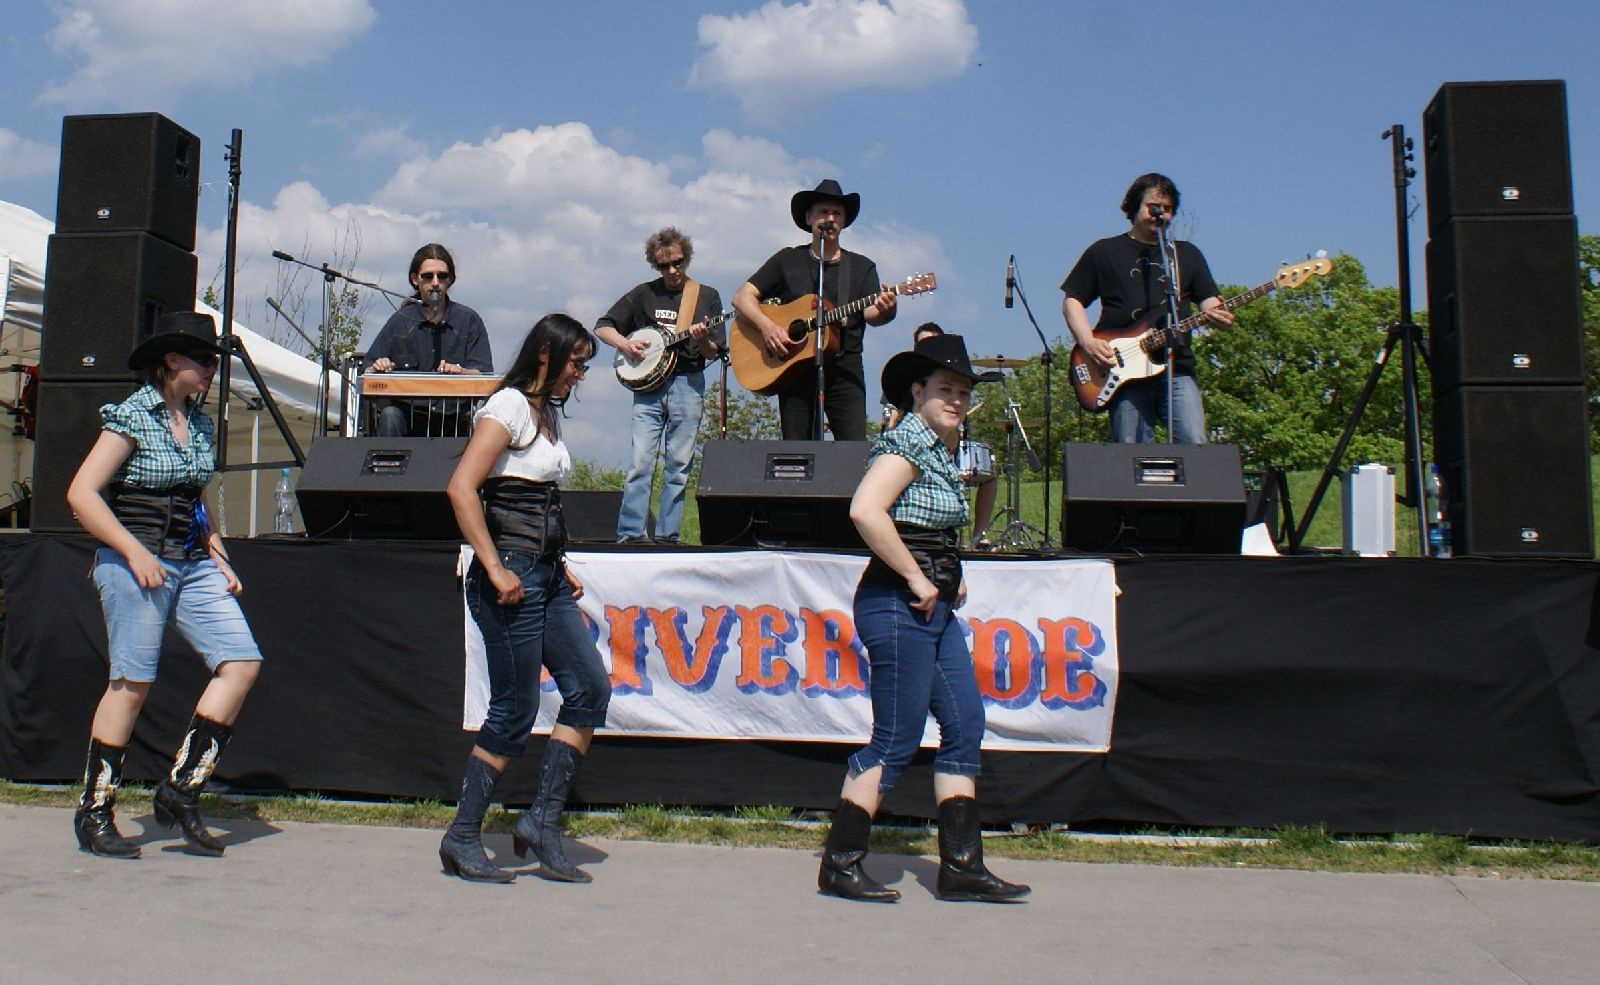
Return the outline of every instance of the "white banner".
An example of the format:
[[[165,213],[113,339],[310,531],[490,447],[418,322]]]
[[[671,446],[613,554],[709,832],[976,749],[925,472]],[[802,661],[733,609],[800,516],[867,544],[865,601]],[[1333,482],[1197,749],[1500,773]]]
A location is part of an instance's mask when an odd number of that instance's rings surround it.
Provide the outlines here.
[[[852,625],[851,600],[866,558],[840,555],[762,551],[730,553],[573,553],[567,559],[587,590],[579,605],[614,685],[605,732],[683,738],[743,738],[866,743],[871,723],[866,657]],[[1103,752],[1109,749],[1118,679],[1114,566],[1103,560],[990,561],[966,559],[969,601],[960,611],[987,713],[986,749]],[[477,731],[487,711],[488,689],[481,636],[470,613],[465,613],[466,673],[463,728]],[[549,731],[561,699],[547,673],[535,731]],[[937,728],[930,717],[923,745],[937,745]],[[471,560],[471,549],[463,546],[462,571]]]

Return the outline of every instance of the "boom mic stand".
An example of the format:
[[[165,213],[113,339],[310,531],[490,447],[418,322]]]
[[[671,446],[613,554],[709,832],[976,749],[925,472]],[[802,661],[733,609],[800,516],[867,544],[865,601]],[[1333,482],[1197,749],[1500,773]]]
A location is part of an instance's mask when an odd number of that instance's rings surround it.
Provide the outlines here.
[[[218,427],[215,442],[216,469],[220,472],[304,466],[305,455],[242,340],[233,331],[234,292],[237,255],[238,196],[241,174],[242,129],[233,128],[227,158],[229,163],[228,210],[224,270],[223,323],[219,343],[225,354],[219,361]],[[292,455],[292,461],[229,465],[227,459],[229,406],[228,399],[231,387],[231,357],[238,357],[243,364]]]
[[[281,261],[301,266],[321,274],[324,284],[322,301],[323,309],[320,346],[313,344],[312,351],[320,354],[320,368],[316,412],[319,424],[319,433],[324,436],[329,433],[327,399],[328,381],[332,372],[330,331],[334,305],[334,283],[340,279],[352,284],[376,290],[393,298],[401,299],[401,304],[410,299],[406,296],[377,284],[331,268],[326,264],[314,264],[275,249],[271,256]],[[291,325],[310,343],[305,333],[290,320]],[[341,397],[345,395],[346,382],[341,382]],[[341,379],[347,381],[348,377],[341,373]],[[274,305],[274,310],[282,311]]]
[[[1428,558],[1428,520],[1425,502],[1416,359],[1419,353],[1424,361],[1430,360],[1420,328],[1412,321],[1408,220],[1405,189],[1417,172],[1407,164],[1413,159],[1413,142],[1404,136],[1404,127],[1397,123],[1381,134],[1381,139],[1391,140],[1395,201],[1398,266],[1398,320],[1385,327],[1386,339],[1374,362],[1300,522],[1291,534],[1290,551],[1298,551],[1325,493],[1397,343],[1401,346],[1407,493],[1395,499],[1403,505],[1414,507],[1417,514],[1418,553]]]
[[[1178,276],[1175,247],[1169,237],[1168,232],[1172,216],[1159,206],[1151,205],[1150,209],[1154,217],[1161,220],[1156,227],[1158,252],[1165,288],[1166,326],[1177,326],[1181,323]],[[1165,340],[1166,444],[1175,445],[1175,362],[1177,339],[1177,331],[1168,331]]]
[[[1038,546],[1042,550],[1050,549],[1051,483],[1052,466],[1056,453],[1049,447],[1052,440],[1052,373],[1053,351],[1032,312],[1023,288],[1014,255],[1008,259],[1007,292],[1005,306],[1010,309],[1012,290],[1021,301],[1025,314],[1041,344],[1041,362],[1044,372],[1043,405],[1043,420],[1046,450],[1046,455],[1042,463],[1044,467],[1043,526]],[[1028,444],[1028,454],[1034,462],[1039,459]],[[1020,419],[1015,424],[1020,430]]]
[[[822,222],[813,236],[817,266],[817,298],[814,316],[815,331],[814,338],[814,385],[815,401],[812,431],[812,440],[823,440],[825,397],[826,388],[824,360],[825,348],[824,325],[826,310],[824,283],[826,263],[826,233],[835,227],[831,221]]]

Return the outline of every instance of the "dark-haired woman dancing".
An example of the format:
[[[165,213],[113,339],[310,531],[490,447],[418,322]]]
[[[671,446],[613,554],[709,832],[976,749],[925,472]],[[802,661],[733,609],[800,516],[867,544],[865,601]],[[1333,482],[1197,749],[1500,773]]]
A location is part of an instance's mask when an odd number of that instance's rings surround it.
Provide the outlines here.
[[[487,714],[467,762],[457,813],[440,846],[440,858],[446,872],[471,881],[511,882],[516,876],[488,861],[480,832],[497,781],[512,758],[521,757],[538,709],[541,666],[550,669],[563,703],[543,757],[535,802],[515,827],[514,846],[520,858],[531,848],[540,862],[539,876],[557,881],[588,882],[592,877],[566,860],[559,837],[566,799],[596,727],[604,724],[611,691],[608,675],[576,608],[583,587],[563,561],[565,534],[557,485],[571,470],[571,458],[559,434],[560,409],[584,375],[596,343],[580,323],[564,314],[549,314],[533,325],[502,385],[475,414],[473,434],[447,488],[457,521],[476,556],[466,576],[467,604],[484,637],[490,694]]]

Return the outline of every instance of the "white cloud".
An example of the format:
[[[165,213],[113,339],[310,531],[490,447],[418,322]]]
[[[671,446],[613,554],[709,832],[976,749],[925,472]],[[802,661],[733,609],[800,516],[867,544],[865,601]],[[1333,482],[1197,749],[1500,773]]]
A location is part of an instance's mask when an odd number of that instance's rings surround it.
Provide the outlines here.
[[[59,155],[56,148],[27,139],[8,129],[0,128],[0,180],[37,177],[56,173]]]
[[[449,247],[459,266],[454,297],[478,310],[489,328],[498,369],[506,369],[528,327],[543,313],[563,309],[590,326],[629,287],[652,276],[641,255],[645,237],[665,224],[677,225],[695,240],[694,276],[729,300],[735,289],[777,248],[804,240],[787,213],[790,196],[835,171],[828,163],[797,159],[776,143],[715,129],[703,137],[700,159],[668,165],[606,146],[582,123],[496,133],[476,143],[457,143],[434,156],[410,158],[367,202],[330,203],[314,185],[302,181],[282,188],[269,205],[240,203],[238,305],[246,324],[266,323],[265,293],[275,291],[283,264],[268,257],[274,248],[337,267],[340,238],[355,229],[362,249],[351,273],[404,293],[408,260],[419,245],[435,240]],[[566,433],[578,456],[617,465],[627,459],[630,396],[608,371],[599,370],[583,386]],[[848,245],[875,258],[884,277],[896,279],[945,264],[939,243],[925,231],[863,219],[850,229]],[[869,373],[904,342],[910,315],[868,342]],[[201,269],[217,269],[225,234],[219,229],[201,231]],[[372,291],[364,333],[370,342],[391,309]],[[308,290],[306,323],[318,323],[320,278]]]
[[[968,20],[963,0],[815,0],[794,4],[773,0],[744,15],[704,15],[698,23],[699,44],[705,50],[692,67],[689,86],[734,95],[749,119],[768,119],[785,115],[843,93],[866,88],[912,89],[963,73],[977,48],[977,28]]]
[[[40,100],[67,105],[119,108],[165,102],[174,93],[192,84],[239,85],[283,67],[298,67],[319,62],[367,30],[377,16],[367,0],[157,0],[67,0],[54,6],[58,24],[46,36],[52,49],[80,64],[65,81],[46,85]]]

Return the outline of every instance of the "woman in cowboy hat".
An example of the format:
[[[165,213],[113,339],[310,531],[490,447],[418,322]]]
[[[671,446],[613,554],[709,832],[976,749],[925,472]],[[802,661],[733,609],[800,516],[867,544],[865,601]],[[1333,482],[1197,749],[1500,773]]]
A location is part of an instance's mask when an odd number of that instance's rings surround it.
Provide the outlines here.
[[[1005,882],[988,871],[983,861],[975,786],[985,717],[971,658],[955,610],[966,600],[957,537],[967,518],[964,488],[951,447],[969,405],[976,379],[962,337],[937,334],[892,357],[884,367],[881,384],[886,398],[902,410],[901,419],[874,442],[866,472],[851,501],[850,516],[872,554],[854,595],[854,623],[868,654],[873,723],[870,743],[849,758],[847,775],[824,849],[818,882],[822,892],[857,900],[892,903],[900,894],[870,878],[863,869],[873,813],[909,763],[918,746],[930,710],[939,724],[941,741],[934,762],[934,788],[938,811],[941,863],[935,887],[940,899],[1003,902],[1026,896],[1030,887]]]
[[[110,659],[109,682],[93,716],[82,797],[73,821],[81,850],[114,858],[138,858],[141,848],[121,838],[112,815],[124,757],[138,714],[155,678],[165,624],[175,615],[178,629],[212,671],[172,768],[155,789],[154,806],[157,822],[181,827],[190,854],[220,857],[224,846],[208,831],[198,809],[199,796],[231,736],[233,723],[257,675],[262,657],[235,597],[243,590],[218,535],[209,525],[204,490],[215,469],[212,419],[200,409],[200,396],[209,388],[222,352],[212,316],[188,311],[162,315],[153,334],[132,350],[128,368],[144,373],[146,384],[123,402],[101,407],[102,431],[71,482],[66,498],[86,531],[101,541],[93,571],[106,623]]]

